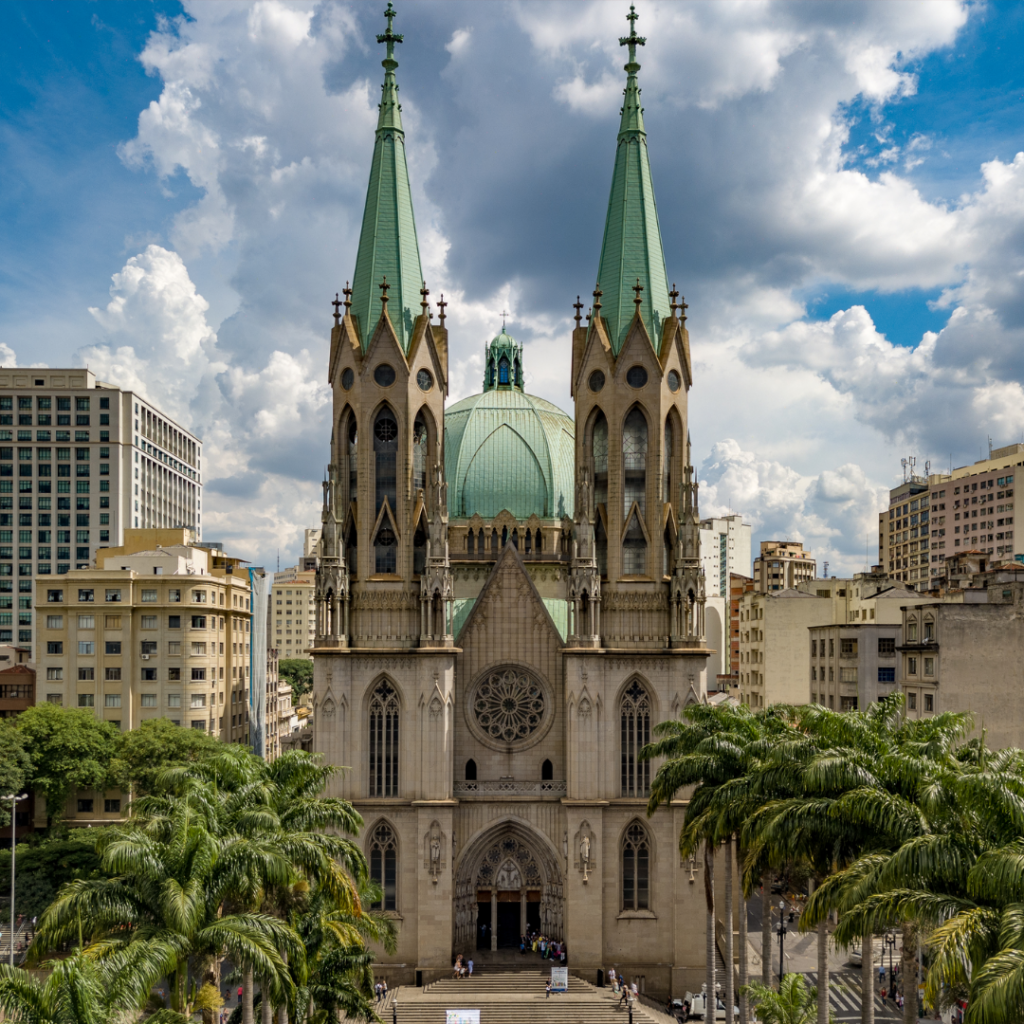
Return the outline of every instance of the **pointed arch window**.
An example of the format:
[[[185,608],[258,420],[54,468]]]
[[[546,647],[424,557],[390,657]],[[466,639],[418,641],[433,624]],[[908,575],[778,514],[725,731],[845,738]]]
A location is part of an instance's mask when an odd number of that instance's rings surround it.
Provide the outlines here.
[[[346,563],[350,574],[353,578],[357,576],[357,531],[353,522],[349,527],[346,537],[345,544],[345,551]]]
[[[380,574],[395,574],[397,570],[397,540],[394,532],[387,523],[383,523],[377,533],[374,543],[375,573]]]
[[[413,480],[412,485],[414,494],[417,490],[423,490],[426,494],[428,433],[426,423],[421,413],[415,419],[413,434]]]
[[[646,910],[650,909],[650,842],[645,828],[639,821],[633,821],[623,836],[621,851],[622,910],[627,911]]]
[[[667,418],[665,424],[663,458],[663,501],[667,503],[672,502],[672,485],[671,474],[673,449],[673,427],[671,418]]]
[[[629,522],[624,536],[622,548],[622,575],[642,575],[646,573],[647,542],[636,510],[634,510]]]
[[[350,418],[348,424],[348,431],[347,454],[348,468],[349,502],[356,500],[358,495],[357,448],[357,421],[354,413]]]
[[[607,536],[601,515],[599,513],[595,518],[595,551],[598,573],[603,577],[607,577],[607,553],[608,549]]]
[[[397,907],[397,840],[393,830],[389,824],[382,822],[373,829],[369,854],[370,879],[383,889],[382,899],[371,904],[373,910],[395,911]]]
[[[603,413],[599,413],[593,425],[592,438],[592,450],[594,493],[594,500],[595,506],[607,504],[608,482],[608,428],[607,421]]]
[[[470,758],[466,763],[465,768],[465,777],[466,781],[477,781],[477,765],[474,759]]]
[[[621,795],[625,797],[645,797],[649,794],[650,778],[650,762],[637,760],[643,747],[650,742],[651,705],[648,693],[638,681],[634,680],[624,693],[620,705],[620,727]]]
[[[393,512],[396,508],[398,436],[398,426],[394,413],[386,406],[378,414],[374,422],[375,484],[375,514],[379,512],[386,497]]]
[[[498,380],[499,386],[503,385],[506,386],[510,384],[510,364],[508,358],[503,356],[499,361],[498,368]]]
[[[413,549],[413,570],[414,574],[421,575],[425,572],[426,556],[427,530],[425,519],[421,516],[414,534]]]
[[[399,739],[399,705],[397,693],[392,685],[383,680],[375,689],[371,700],[369,719],[369,756],[370,796],[387,797],[398,796]]]
[[[638,504],[641,515],[645,515],[646,477],[646,467],[648,443],[648,431],[646,418],[638,407],[634,407],[624,421],[622,439],[623,469],[623,516],[628,515],[634,501]]]
[[[546,781],[553,780],[553,765],[550,759],[545,759],[542,764],[541,769],[541,777],[542,781]]]

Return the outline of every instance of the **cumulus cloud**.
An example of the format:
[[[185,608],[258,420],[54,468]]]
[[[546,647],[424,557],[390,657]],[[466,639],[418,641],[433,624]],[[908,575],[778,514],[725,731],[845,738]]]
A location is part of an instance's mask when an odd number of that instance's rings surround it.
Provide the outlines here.
[[[1012,440],[1023,426],[1024,158],[985,163],[972,190],[945,203],[922,194],[912,173],[934,142],[923,135],[893,142],[885,111],[918,89],[917,61],[953,44],[974,8],[956,0],[880,4],[668,3],[641,4],[641,81],[669,272],[687,296],[695,370],[690,425],[708,513],[731,506],[756,524],[760,538],[780,534],[801,538],[838,572],[861,568],[865,533],[907,445],[924,458],[962,451],[970,431]],[[206,437],[212,527],[242,538],[264,559],[315,523],[319,461],[326,458],[328,300],[352,274],[376,115],[381,55],[373,43],[380,12],[358,5],[262,0],[249,4],[187,4],[189,17],[161,23],[139,58],[162,87],[119,156],[167,192],[196,193],[169,221],[167,235],[122,264],[105,305],[92,310],[100,338],[82,356],[118,383],[143,387]],[[402,100],[422,259],[432,296],[449,299],[452,400],[479,389],[483,346],[510,311],[509,331],[525,343],[528,387],[568,408],[570,303],[594,285],[623,78],[625,22],[617,5],[596,2],[498,5],[424,4],[400,7]],[[938,290],[946,325],[908,349],[885,337],[862,304],[808,316],[802,295],[829,284],[855,291]],[[852,103],[867,104],[878,146],[872,165],[849,148]],[[224,277],[234,306],[213,323],[208,302]]]

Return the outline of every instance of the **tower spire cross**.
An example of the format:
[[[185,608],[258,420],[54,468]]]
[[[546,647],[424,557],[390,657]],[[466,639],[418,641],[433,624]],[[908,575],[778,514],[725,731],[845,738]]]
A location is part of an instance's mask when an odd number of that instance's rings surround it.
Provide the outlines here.
[[[630,24],[630,34],[625,37],[620,37],[619,42],[621,46],[628,46],[629,50],[629,64],[633,65],[636,64],[636,47],[646,45],[646,38],[636,35],[635,23],[639,16],[635,10],[635,6],[631,4],[630,12],[626,17]]]
[[[404,36],[393,32],[393,21],[396,15],[395,11],[392,4],[389,0],[385,13],[387,21],[387,30],[382,34],[377,34],[376,38],[378,43],[384,43],[387,45],[386,60],[397,67],[397,62],[394,61],[394,44],[403,42]]]
[[[330,303],[334,308],[334,316],[335,326],[339,326],[341,317],[339,309],[343,304],[339,299],[338,293],[336,291],[336,298]]]
[[[381,300],[383,308],[386,309],[388,300],[387,292],[391,286],[387,283],[386,275],[385,277],[384,275],[382,283],[378,286],[381,290]]]
[[[504,333],[506,323],[506,319],[511,315],[507,311],[503,310],[499,314],[502,318],[502,329]]]

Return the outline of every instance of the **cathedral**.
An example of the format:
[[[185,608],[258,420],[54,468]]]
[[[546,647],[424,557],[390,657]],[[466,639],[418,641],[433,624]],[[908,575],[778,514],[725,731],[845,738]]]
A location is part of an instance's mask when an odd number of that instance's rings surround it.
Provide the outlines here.
[[[648,818],[645,809],[655,765],[637,758],[656,725],[706,697],[705,594],[698,549],[697,488],[690,459],[686,400],[693,377],[684,305],[667,277],[640,100],[635,13],[630,9],[624,96],[595,288],[587,315],[577,296],[569,373],[574,408],[568,413],[525,390],[523,347],[502,328],[488,345],[481,392],[448,406],[449,342],[444,300],[432,303],[422,275],[398,97],[395,14],[388,4],[383,86],[361,233],[351,285],[336,302],[328,372],[334,398],[317,574],[314,661],[315,749],[340,767],[333,794],[352,801],[366,821],[360,841],[399,935],[396,955],[379,954],[379,970],[391,983],[426,983],[448,973],[458,952],[486,963],[529,928],[566,943],[569,967],[589,981],[612,965],[653,995],[681,994],[704,979],[705,902],[698,864],[681,861],[677,844],[685,806],[682,800]]]

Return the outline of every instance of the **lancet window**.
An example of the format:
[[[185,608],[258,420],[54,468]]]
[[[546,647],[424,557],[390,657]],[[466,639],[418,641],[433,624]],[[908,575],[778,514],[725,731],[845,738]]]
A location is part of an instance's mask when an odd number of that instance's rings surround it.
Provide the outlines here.
[[[347,454],[348,470],[349,502],[357,499],[358,493],[357,448],[357,425],[356,416],[351,414],[348,424],[348,431]]]
[[[426,495],[427,479],[427,459],[428,437],[427,427],[422,414],[416,416],[413,433],[413,477],[412,486],[414,494],[417,490],[423,490]]]
[[[594,423],[592,433],[592,455],[593,465],[594,499],[595,506],[607,503],[608,485],[608,428],[607,421],[603,413],[599,413]]]
[[[397,909],[397,843],[394,831],[387,822],[381,822],[373,830],[369,854],[370,879],[383,889],[382,900],[372,903],[372,909],[377,910],[393,911]]]
[[[648,693],[638,681],[634,680],[623,695],[620,704],[620,723],[621,795],[625,797],[645,797],[649,794],[650,780],[650,762],[638,760],[639,754],[643,747],[650,742],[651,716],[651,705]]]
[[[375,513],[379,512],[386,497],[393,512],[396,507],[398,437],[398,426],[393,412],[385,407],[378,414],[374,423],[375,485]]]
[[[638,821],[634,821],[627,829],[623,837],[621,851],[622,909],[626,911],[646,910],[650,908],[650,845],[648,835],[643,825]]]
[[[399,741],[399,705],[397,693],[389,682],[383,680],[374,691],[370,705],[369,724],[369,758],[370,796],[387,797],[398,796]]]
[[[673,501],[671,473],[673,449],[673,428],[671,420],[666,418],[664,434],[663,463],[663,501],[668,503]]]
[[[645,515],[646,477],[646,467],[648,443],[648,432],[646,419],[639,408],[635,407],[627,416],[623,425],[622,443],[623,465],[623,515],[627,516],[634,502],[638,504],[641,515]]]

